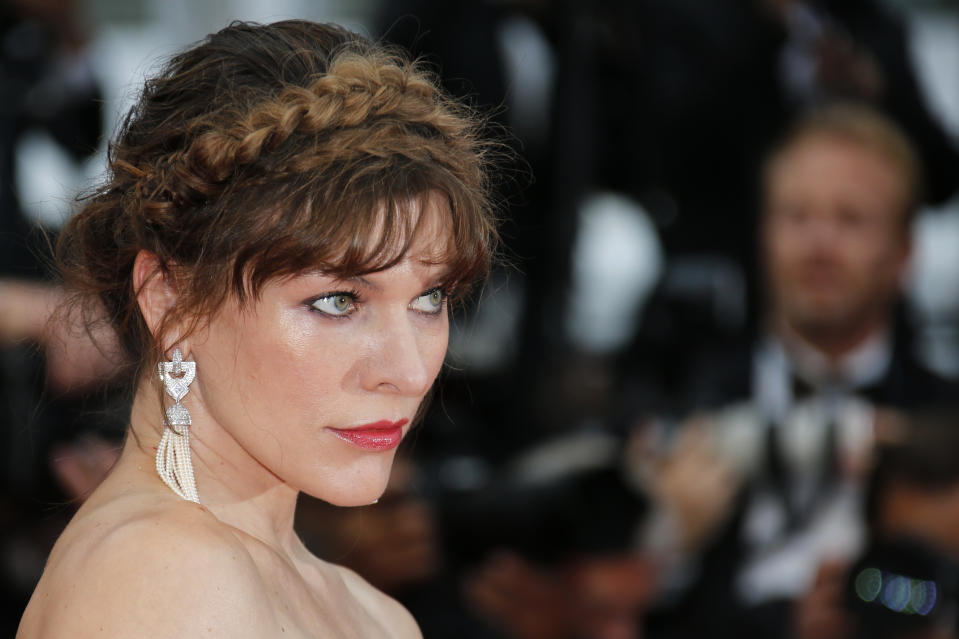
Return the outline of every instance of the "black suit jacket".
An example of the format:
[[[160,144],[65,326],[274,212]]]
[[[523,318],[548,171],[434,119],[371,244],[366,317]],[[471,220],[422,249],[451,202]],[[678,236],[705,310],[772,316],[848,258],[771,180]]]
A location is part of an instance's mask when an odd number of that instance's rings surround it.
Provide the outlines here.
[[[725,637],[777,638],[789,636],[793,602],[784,600],[748,607],[738,600],[735,589],[735,578],[746,557],[742,528],[751,495],[751,484],[747,482],[735,501],[734,510],[727,523],[701,555],[698,578],[677,604],[653,614],[648,620],[648,632],[651,637],[686,638],[708,637],[721,639]],[[910,410],[955,403],[959,395],[959,384],[932,373],[914,357],[902,331],[897,331],[890,364],[885,374],[872,385],[858,389],[855,394],[878,407]],[[696,374],[688,393],[689,405],[701,410],[708,410],[748,400],[753,394],[752,383],[755,344],[742,342],[717,349],[703,357],[699,365],[692,367]]]

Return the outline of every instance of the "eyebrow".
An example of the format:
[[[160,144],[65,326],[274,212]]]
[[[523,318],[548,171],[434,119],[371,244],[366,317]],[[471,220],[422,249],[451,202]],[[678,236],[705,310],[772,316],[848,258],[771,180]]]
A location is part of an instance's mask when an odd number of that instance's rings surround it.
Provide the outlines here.
[[[377,290],[380,288],[375,283],[362,276],[352,276],[350,277],[344,278],[344,281],[358,283],[370,289]]]
[[[450,266],[450,260],[444,258],[440,256],[432,256],[434,257],[429,257],[417,259],[416,262],[423,266],[430,267],[437,267]]]
[[[381,287],[374,282],[361,275],[350,276],[341,278],[331,274],[317,271],[318,274],[325,276],[331,276],[343,282],[347,282],[360,285],[371,290],[378,291]],[[416,263],[429,268],[442,268],[440,279],[448,278],[452,269],[448,262],[444,261],[434,261],[427,259],[418,259]]]

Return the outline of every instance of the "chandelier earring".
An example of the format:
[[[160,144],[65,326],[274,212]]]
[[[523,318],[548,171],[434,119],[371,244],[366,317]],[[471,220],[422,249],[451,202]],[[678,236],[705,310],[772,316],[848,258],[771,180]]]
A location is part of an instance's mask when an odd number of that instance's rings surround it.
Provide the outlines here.
[[[158,374],[165,391],[175,402],[166,410],[163,433],[157,449],[156,468],[161,479],[178,495],[185,500],[200,503],[196,487],[190,449],[190,429],[192,422],[189,411],[181,403],[196,375],[196,362],[184,361],[180,348],[174,348],[171,361],[158,362]]]

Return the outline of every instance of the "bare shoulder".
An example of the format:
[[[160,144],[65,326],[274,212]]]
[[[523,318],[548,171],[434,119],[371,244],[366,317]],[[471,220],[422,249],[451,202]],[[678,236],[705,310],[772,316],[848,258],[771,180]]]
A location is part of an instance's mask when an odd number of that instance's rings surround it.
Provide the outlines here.
[[[371,615],[382,622],[389,635],[401,639],[422,639],[422,634],[418,625],[409,611],[400,603],[376,588],[352,570],[342,566],[335,566],[352,595],[369,611]]]
[[[240,540],[201,506],[186,502],[172,503],[165,501],[149,506],[119,501],[108,506],[78,514],[58,542],[21,623],[18,639],[46,638],[199,636],[216,637],[259,637],[271,635],[272,615],[257,568]]]

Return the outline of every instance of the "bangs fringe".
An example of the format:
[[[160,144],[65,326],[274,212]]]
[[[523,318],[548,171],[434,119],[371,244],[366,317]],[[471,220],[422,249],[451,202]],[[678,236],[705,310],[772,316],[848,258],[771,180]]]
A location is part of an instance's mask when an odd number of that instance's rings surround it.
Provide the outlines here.
[[[440,193],[447,207],[439,212],[448,235],[424,256],[430,263],[446,267],[438,283],[455,302],[465,296],[473,283],[489,272],[495,233],[488,212],[472,193],[466,193],[461,180],[440,167],[411,164],[397,168],[395,159],[389,166],[370,171],[337,171],[348,179],[330,181],[324,174],[303,174],[270,189],[274,215],[261,216],[262,223],[256,233],[257,241],[238,253],[233,266],[232,291],[242,302],[249,295],[255,299],[264,285],[275,278],[317,271],[342,279],[359,276],[392,268],[404,259],[430,219],[425,209],[430,193]],[[269,202],[256,202],[237,194],[246,206],[271,207]]]

